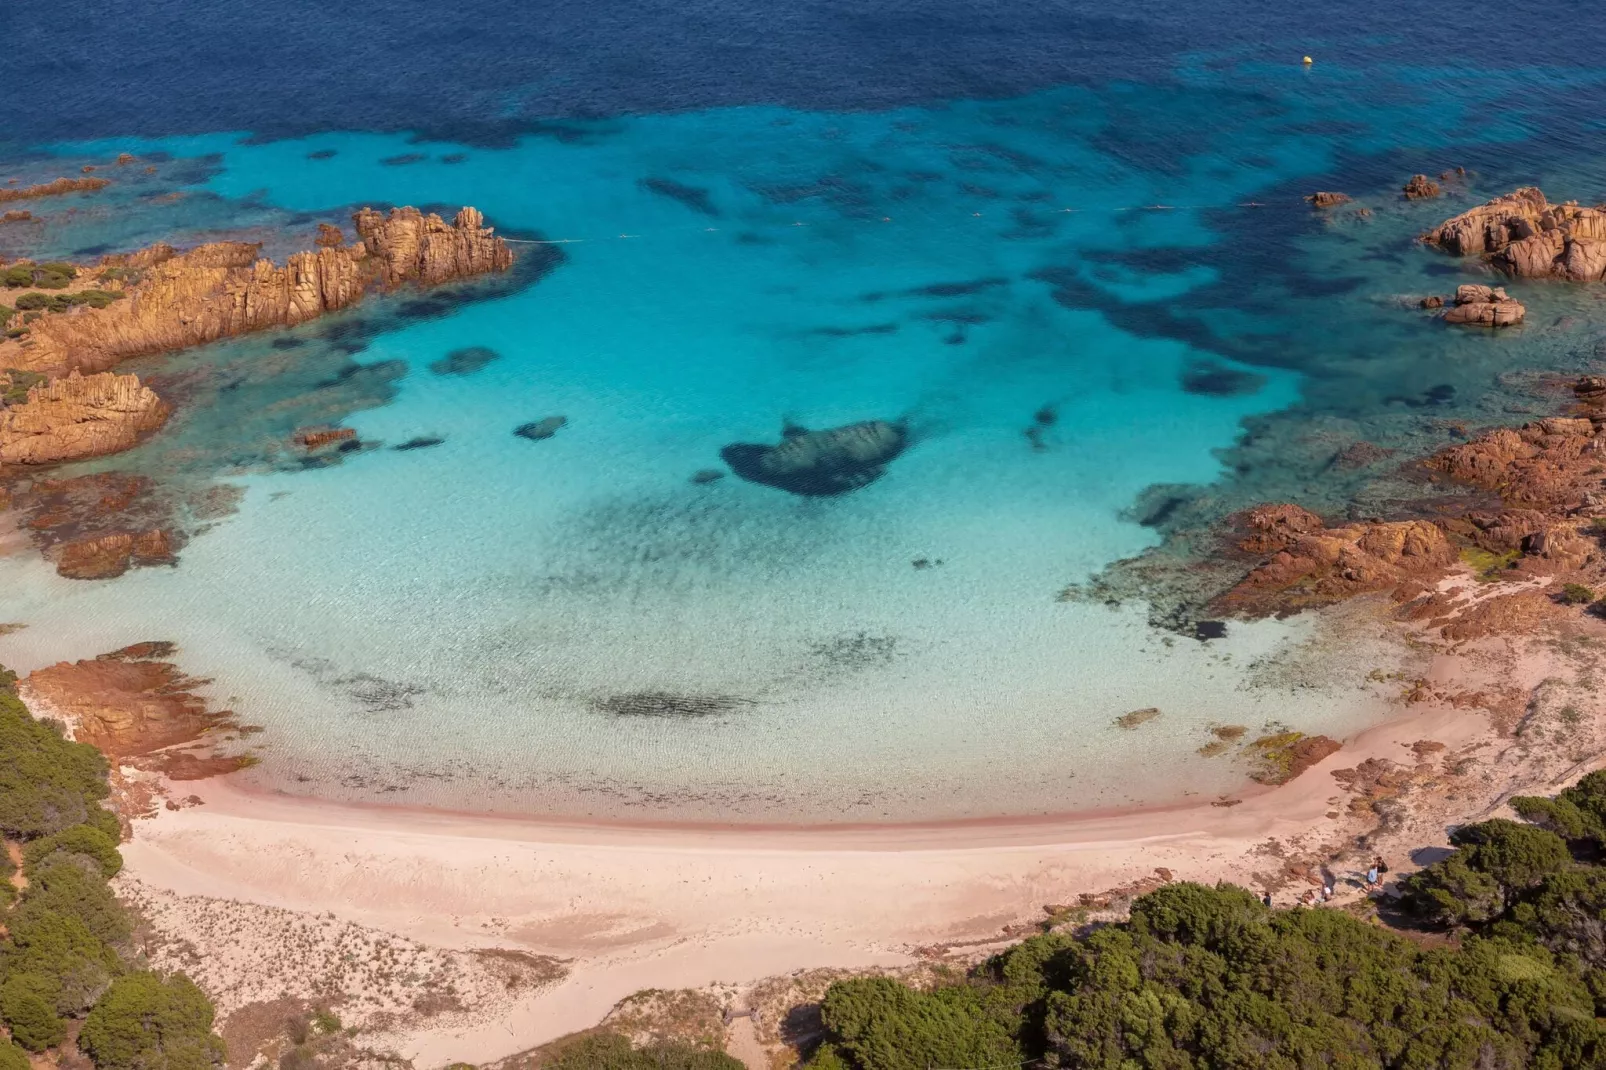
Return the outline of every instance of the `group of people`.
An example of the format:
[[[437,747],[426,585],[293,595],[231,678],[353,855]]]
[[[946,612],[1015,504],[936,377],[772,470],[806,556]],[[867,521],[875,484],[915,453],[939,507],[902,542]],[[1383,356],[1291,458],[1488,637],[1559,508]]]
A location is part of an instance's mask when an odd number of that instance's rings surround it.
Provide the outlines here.
[[[1313,889],[1306,891],[1300,898],[1300,902],[1307,905],[1318,905],[1326,903],[1336,898],[1336,878],[1324,868],[1322,884],[1319,890]],[[1364,875],[1364,889],[1368,892],[1380,891],[1382,887],[1382,876],[1388,872],[1388,865],[1381,856],[1376,856]],[[1268,907],[1273,904],[1269,893],[1263,896],[1263,901]]]

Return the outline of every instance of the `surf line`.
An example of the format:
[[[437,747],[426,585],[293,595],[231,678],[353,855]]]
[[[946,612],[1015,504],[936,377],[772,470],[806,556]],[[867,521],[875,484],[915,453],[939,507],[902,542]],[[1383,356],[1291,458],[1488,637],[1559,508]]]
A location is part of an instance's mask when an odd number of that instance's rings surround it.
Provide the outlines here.
[[[1226,203],[1181,205],[1159,204],[1088,208],[1068,207],[1051,210],[1054,214],[1119,213],[1124,212],[1217,210],[1231,208],[1249,208],[1278,207],[1270,202],[1246,201]],[[622,233],[617,235],[594,237],[576,237],[553,239],[530,239],[502,238],[504,242],[522,244],[558,245],[605,241],[627,240],[651,235],[636,233]],[[795,221],[789,224],[765,224],[739,228],[745,231],[808,227],[810,222]],[[691,228],[674,228],[668,231],[655,233],[687,233]],[[700,230],[705,233],[719,233],[723,228],[705,227]],[[885,215],[875,222],[892,223],[894,218]],[[972,212],[970,218],[987,218],[984,212]]]

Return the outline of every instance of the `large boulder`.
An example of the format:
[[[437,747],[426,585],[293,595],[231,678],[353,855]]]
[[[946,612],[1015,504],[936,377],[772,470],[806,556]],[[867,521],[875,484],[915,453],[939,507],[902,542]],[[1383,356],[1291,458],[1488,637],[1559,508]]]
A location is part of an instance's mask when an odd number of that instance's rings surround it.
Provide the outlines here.
[[[0,408],[0,463],[35,465],[57,463],[119,452],[134,445],[140,436],[161,427],[170,412],[164,402],[135,376],[104,373],[85,376],[76,373],[32,386],[21,404]]]
[[[1453,306],[1444,313],[1445,322],[1492,327],[1502,327],[1521,323],[1525,317],[1526,307],[1509,296],[1503,288],[1472,284],[1458,286]]]
[[[1457,256],[1484,256],[1501,272],[1517,277],[1556,278],[1574,281],[1600,281],[1606,278],[1606,210],[1579,206],[1576,202],[1552,205],[1536,187],[1524,187],[1455,216],[1422,236],[1422,240]]]

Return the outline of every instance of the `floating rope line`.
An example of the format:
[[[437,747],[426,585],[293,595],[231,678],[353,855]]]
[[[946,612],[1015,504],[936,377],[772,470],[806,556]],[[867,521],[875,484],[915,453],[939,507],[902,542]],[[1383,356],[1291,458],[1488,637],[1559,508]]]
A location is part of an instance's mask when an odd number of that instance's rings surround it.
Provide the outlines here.
[[[1109,207],[1105,208],[1067,207],[1051,210],[1057,214],[1193,211],[1233,208],[1253,208],[1274,207],[1270,202],[1244,201],[1225,203],[1185,205],[1153,204]],[[593,242],[627,240],[650,236],[639,233],[621,233],[616,235],[591,237],[575,237],[551,239],[527,239],[503,238],[507,243],[541,245],[561,245]],[[761,224],[740,229],[747,232],[768,229],[777,229],[784,224]],[[812,223],[799,220],[785,225],[793,228],[810,227]],[[700,230],[705,233],[719,233],[725,229],[718,227],[705,227]],[[881,223],[893,223],[893,217],[883,216],[877,221]],[[972,212],[970,218],[987,218],[986,213]],[[687,228],[677,228],[671,231],[658,233],[685,233]]]

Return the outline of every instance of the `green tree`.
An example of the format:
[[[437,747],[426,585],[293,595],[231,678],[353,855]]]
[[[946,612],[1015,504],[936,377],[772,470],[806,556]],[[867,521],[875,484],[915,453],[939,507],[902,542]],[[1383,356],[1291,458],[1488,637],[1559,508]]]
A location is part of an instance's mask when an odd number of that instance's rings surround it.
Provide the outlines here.
[[[1565,842],[1553,832],[1503,819],[1496,819],[1460,828],[1450,838],[1459,849],[1447,858],[1429,866],[1401,882],[1408,904],[1425,917],[1445,926],[1490,923],[1547,878],[1568,868],[1572,860]]]
[[[215,1011],[205,996],[185,975],[177,974],[166,978],[151,972],[136,972],[116,979],[90,1012],[77,1042],[100,1070],[209,1070],[223,1062],[223,1043],[211,1032]]]
[[[12,973],[0,987],[0,1018],[10,1030],[14,1040],[31,1051],[41,1051],[60,1042],[65,1037],[66,1023],[56,1012],[54,1005],[56,990],[50,978],[31,973]]]
[[[123,862],[115,840],[100,829],[88,824],[81,824],[29,843],[24,849],[24,861],[30,871],[40,868],[63,855],[77,855],[89,858],[96,863],[103,876],[109,879],[120,871]]]
[[[31,1065],[25,1051],[12,1041],[0,1040],[0,1070],[31,1070]]]
[[[822,1004],[822,1019],[840,1047],[863,1070],[925,1070],[930,1066],[955,1067],[987,1066],[1022,1061],[1023,1057],[1015,1039],[1016,1023],[990,1012],[980,989],[968,986],[941,988],[928,993],[915,991],[887,978],[862,978],[832,984]]]
[[[58,856],[49,864],[30,874],[30,884],[15,912],[16,924],[25,926],[42,922],[45,916],[53,914],[76,919],[98,940],[108,944],[119,944],[129,936],[130,927],[127,915],[107,886],[96,864],[79,856]]]
[[[115,951],[95,937],[81,920],[51,912],[41,912],[12,920],[10,947],[0,948],[0,967],[7,973],[26,973],[51,979],[54,985],[53,1006],[58,1013],[77,1014],[92,1005],[120,969]]]
[[[551,1070],[742,1070],[742,1063],[727,1054],[681,1044],[657,1044],[635,1049],[627,1037],[609,1032],[587,1036],[566,1045],[542,1066]]]
[[[0,688],[0,832],[15,838],[29,839],[54,833],[85,821],[108,793],[105,760],[94,747],[69,741],[49,725],[33,718],[12,691]]]

